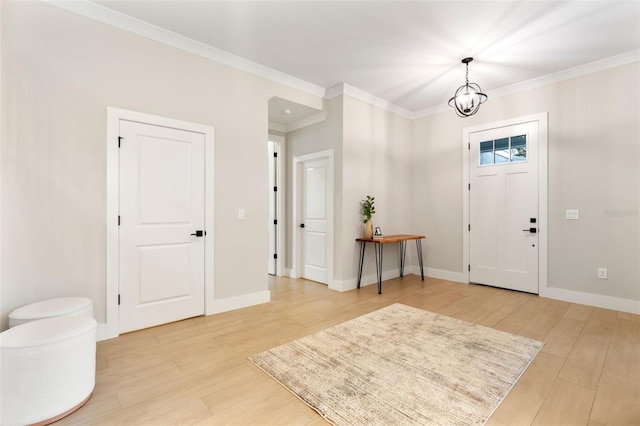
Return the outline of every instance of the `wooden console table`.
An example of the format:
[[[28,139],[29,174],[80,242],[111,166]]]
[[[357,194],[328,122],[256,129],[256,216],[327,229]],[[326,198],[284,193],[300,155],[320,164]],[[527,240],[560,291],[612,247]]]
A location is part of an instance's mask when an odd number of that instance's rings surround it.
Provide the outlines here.
[[[426,236],[422,235],[413,235],[399,234],[385,236],[381,238],[359,238],[355,240],[361,243],[361,247],[357,288],[360,288],[364,259],[366,243],[374,243],[376,266],[378,285],[378,294],[381,294],[382,286],[382,271],[383,249],[383,245],[387,243],[400,243],[400,277],[402,277],[404,272],[406,246],[406,242],[415,239],[418,256],[421,278],[424,282],[423,259],[421,241]]]

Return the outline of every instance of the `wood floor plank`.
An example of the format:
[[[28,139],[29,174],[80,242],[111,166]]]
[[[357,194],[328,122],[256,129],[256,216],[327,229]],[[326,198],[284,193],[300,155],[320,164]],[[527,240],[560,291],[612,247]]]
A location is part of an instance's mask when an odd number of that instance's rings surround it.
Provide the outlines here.
[[[570,307],[570,303],[553,300],[549,300],[544,307],[537,312],[538,313],[523,325],[522,329],[530,331],[540,335],[546,335],[554,328],[560,319]]]
[[[516,310],[494,326],[496,329],[508,332],[515,333],[522,329],[526,323],[532,319],[549,302],[549,299],[536,297],[529,299]]]
[[[206,317],[199,317],[130,333],[97,344],[96,386],[92,397],[86,405],[57,424],[64,425],[258,425],[287,425],[324,426],[326,421],[249,361],[249,356],[397,302],[543,341],[545,346],[487,424],[494,426],[540,424],[578,424],[596,426],[608,424],[640,424],[640,412],[634,402],[640,388],[640,316],[552,300],[533,295],[474,285],[461,284],[427,277],[422,282],[417,275],[408,275],[400,279],[385,281],[382,295],[377,294],[377,286],[372,285],[344,293],[329,290],[326,285],[287,278],[272,278],[270,287],[272,302]]]
[[[500,422],[507,425],[526,425],[531,424],[553,385],[564,361],[563,358],[540,352],[501,404],[494,413],[493,417]]]
[[[603,424],[620,425],[638,425],[640,418],[640,381],[627,379],[605,374],[604,373],[597,390],[592,412],[590,417],[595,421]]]
[[[630,315],[619,315],[616,323],[607,354],[603,370],[603,374],[611,375],[640,384],[640,322],[629,316]],[[640,318],[640,314],[635,316]]]
[[[559,375],[563,380],[592,389],[596,389],[600,378],[617,318],[617,313],[613,311],[601,309],[594,309],[585,325],[581,334],[568,356],[564,366]]]
[[[574,319],[566,316],[559,319],[558,323],[556,325],[545,337],[543,341],[546,345],[542,348],[544,352],[561,357],[567,357],[573,348],[583,329],[585,324],[585,321]]]
[[[547,426],[552,425],[586,425],[589,419],[592,406],[596,391],[559,379],[554,382],[554,383],[549,393],[545,399],[532,424],[533,425]]]

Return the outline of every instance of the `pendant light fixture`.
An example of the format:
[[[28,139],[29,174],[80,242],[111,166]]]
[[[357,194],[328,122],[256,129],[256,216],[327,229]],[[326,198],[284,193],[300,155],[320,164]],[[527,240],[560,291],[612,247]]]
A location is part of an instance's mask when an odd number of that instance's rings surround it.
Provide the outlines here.
[[[479,85],[475,83],[469,83],[468,72],[468,64],[473,61],[473,57],[468,57],[460,61],[466,65],[466,82],[456,90],[455,95],[449,100],[448,104],[455,109],[459,117],[467,117],[475,114],[478,110],[481,104],[487,100],[487,95],[483,93]]]

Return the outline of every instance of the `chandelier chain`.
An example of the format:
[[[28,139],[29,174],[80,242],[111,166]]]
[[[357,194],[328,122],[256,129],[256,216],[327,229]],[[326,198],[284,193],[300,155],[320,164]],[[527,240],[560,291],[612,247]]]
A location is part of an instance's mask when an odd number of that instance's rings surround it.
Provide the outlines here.
[[[465,76],[466,84],[467,88],[469,86],[468,71],[468,62],[465,63],[466,67],[466,72]]]

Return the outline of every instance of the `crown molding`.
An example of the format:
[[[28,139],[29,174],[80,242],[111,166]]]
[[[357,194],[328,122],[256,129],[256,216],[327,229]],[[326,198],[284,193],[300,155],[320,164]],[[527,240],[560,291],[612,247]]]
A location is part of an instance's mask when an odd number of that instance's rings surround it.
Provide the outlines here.
[[[443,104],[416,111],[411,111],[347,84],[341,84],[327,89],[213,47],[99,5],[86,0],[41,0],[47,3],[69,11],[188,52],[213,60],[217,62],[319,97],[330,99],[340,95],[347,95],[408,119],[422,118],[449,110],[449,105]],[[489,98],[496,98],[528,90],[601,71],[627,64],[640,61],[640,49],[583,65],[487,92]]]
[[[347,95],[356,99],[406,118],[411,119],[413,115],[411,111],[382,99],[362,90],[344,83],[343,83],[326,90],[325,95],[325,99],[331,99],[340,95]]]
[[[323,98],[325,92],[324,88],[273,69],[248,60],[219,49],[201,43],[189,38],[99,5],[85,0],[43,0],[44,2],[91,19],[104,23],[191,53],[213,60],[217,62],[255,75]]]
[[[322,111],[307,117],[305,117],[295,122],[286,125],[286,131],[289,132],[303,128],[323,121],[327,118],[328,114],[326,111]]]
[[[287,127],[283,124],[271,121],[268,122],[268,127],[269,131],[274,131],[284,133],[288,132],[287,131]]]

